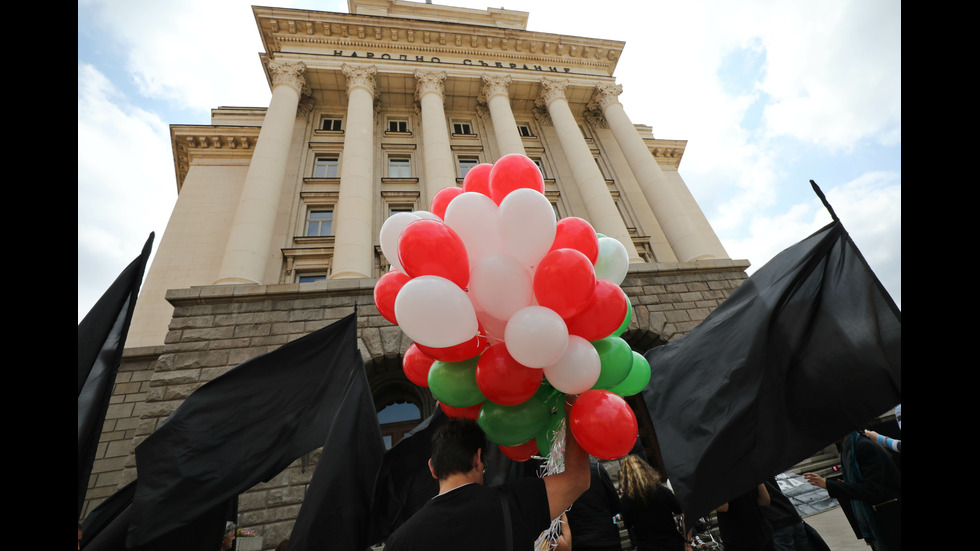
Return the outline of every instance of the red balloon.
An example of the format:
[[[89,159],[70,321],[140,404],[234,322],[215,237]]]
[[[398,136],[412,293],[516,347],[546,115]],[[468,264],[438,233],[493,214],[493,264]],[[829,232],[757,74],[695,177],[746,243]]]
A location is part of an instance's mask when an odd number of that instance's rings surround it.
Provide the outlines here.
[[[482,402],[473,406],[461,408],[450,406],[440,402],[440,407],[447,416],[453,418],[466,418],[476,420],[478,419],[480,410],[483,404]]]
[[[397,325],[397,322],[394,310],[394,303],[399,290],[412,278],[396,270],[392,270],[381,276],[377,282],[374,289],[374,298],[375,304],[380,314],[387,320]]]
[[[576,217],[566,217],[557,221],[555,238],[551,250],[555,250],[563,248],[570,248],[582,252],[590,261],[594,265],[598,257],[599,248],[598,237],[594,229],[586,220]]]
[[[464,192],[476,192],[490,197],[489,175],[493,165],[486,163],[481,163],[470,169],[465,175],[462,188]]]
[[[436,215],[440,218],[444,218],[445,212],[450,202],[457,196],[463,193],[463,189],[453,186],[452,186],[441,189],[436,193],[431,202],[430,212]]]
[[[488,338],[481,334],[476,336],[472,339],[454,346],[442,348],[429,347],[418,343],[413,344],[420,350],[428,356],[437,360],[448,362],[459,362],[470,359],[479,355],[488,345]]]
[[[623,398],[609,391],[600,389],[591,389],[579,396],[569,411],[568,422],[572,434],[584,451],[600,459],[607,460],[619,459],[629,453],[636,441],[638,434],[638,426],[635,414]]]
[[[403,356],[403,369],[406,376],[412,383],[424,387],[428,387],[428,373],[435,359],[427,355],[419,349],[417,345],[413,343],[406,351]]]
[[[422,219],[411,222],[403,229],[398,240],[398,256],[405,273],[412,278],[424,275],[432,275],[442,277],[465,289],[469,279],[469,262],[465,246],[457,233],[441,221],[429,219]]]
[[[536,439],[532,439],[525,443],[515,446],[499,446],[499,448],[504,455],[514,461],[519,462],[527,461],[529,459],[534,455],[538,453],[538,447]]]
[[[574,249],[564,248],[549,252],[542,258],[535,270],[533,278],[533,286],[534,296],[539,305],[552,309],[563,319],[573,317],[587,307],[595,292],[596,282],[594,267],[584,253]]]
[[[530,368],[519,363],[509,354],[504,343],[499,343],[489,348],[481,355],[476,367],[475,376],[477,384],[480,390],[487,399],[499,405],[508,406],[522,404],[532,397],[539,390],[544,372],[540,369]]]
[[[607,337],[617,330],[625,318],[628,306],[625,292],[616,284],[604,279],[597,279],[593,296],[584,309],[574,316],[565,320],[569,334],[578,335],[591,342]]]
[[[544,193],[545,189],[542,175],[536,164],[526,156],[514,153],[503,156],[494,163],[489,175],[489,195],[497,205],[511,192],[517,189],[528,188]]]

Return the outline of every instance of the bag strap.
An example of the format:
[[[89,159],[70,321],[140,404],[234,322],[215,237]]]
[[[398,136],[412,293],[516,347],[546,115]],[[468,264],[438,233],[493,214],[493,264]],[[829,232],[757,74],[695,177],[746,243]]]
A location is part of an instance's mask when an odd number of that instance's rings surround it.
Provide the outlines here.
[[[512,551],[513,545],[512,523],[509,510],[509,503],[504,491],[498,493],[501,501],[503,513],[504,525],[505,551]]]

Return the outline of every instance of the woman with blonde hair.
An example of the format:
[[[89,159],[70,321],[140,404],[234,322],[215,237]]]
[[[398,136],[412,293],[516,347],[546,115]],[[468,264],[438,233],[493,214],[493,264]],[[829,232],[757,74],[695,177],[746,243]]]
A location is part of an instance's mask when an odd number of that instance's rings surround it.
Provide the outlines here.
[[[637,551],[684,551],[689,545],[675,523],[675,515],[681,515],[681,508],[676,498],[669,488],[662,484],[660,474],[645,461],[636,455],[629,455],[624,458],[620,474],[621,514],[624,524],[629,531]]]

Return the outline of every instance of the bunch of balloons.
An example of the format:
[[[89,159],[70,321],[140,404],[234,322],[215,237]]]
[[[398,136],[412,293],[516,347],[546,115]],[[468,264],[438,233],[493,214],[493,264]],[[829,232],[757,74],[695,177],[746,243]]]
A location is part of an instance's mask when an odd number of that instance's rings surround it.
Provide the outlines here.
[[[637,420],[623,397],[639,393],[650,380],[650,365],[621,338],[633,313],[627,296],[619,286],[627,273],[628,255],[621,242],[597,233],[587,221],[570,216],[557,221],[539,169],[528,157],[512,153],[491,164],[479,164],[466,174],[462,188],[444,188],[432,199],[431,210],[394,214],[385,221],[380,232],[381,249],[392,267],[377,283],[373,294],[378,311],[414,341],[402,359],[406,376],[414,383],[429,388],[447,415],[473,417],[508,457],[522,462],[535,454],[548,455],[556,428],[565,417],[564,395],[579,395],[568,414],[567,425],[584,450],[601,459],[617,459],[630,451],[637,437]]]

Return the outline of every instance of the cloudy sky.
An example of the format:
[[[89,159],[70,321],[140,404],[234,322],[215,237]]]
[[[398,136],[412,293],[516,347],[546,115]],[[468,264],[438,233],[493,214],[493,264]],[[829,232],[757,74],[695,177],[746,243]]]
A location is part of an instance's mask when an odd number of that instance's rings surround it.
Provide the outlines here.
[[[657,138],[689,140],[679,169],[731,257],[750,260],[752,272],[781,250],[830,222],[830,217],[810,188],[809,179],[816,181],[894,300],[901,306],[901,3],[897,0],[830,0],[823,2],[787,2],[780,0],[707,0],[682,2],[607,0],[575,9],[555,0],[525,0],[491,6],[530,12],[528,30],[626,41],[616,75],[625,92],[619,97],[633,122],[651,125]],[[173,0],[153,3],[124,0],[78,0],[78,320],[82,318],[117,275],[137,255],[151,230],[159,242],[177,196],[168,124],[210,124],[210,108],[221,106],[267,106],[271,95],[258,59],[261,45],[249,2],[237,0]],[[288,0],[270,5],[347,13],[345,0]],[[450,5],[486,9],[488,0],[454,0]]]

